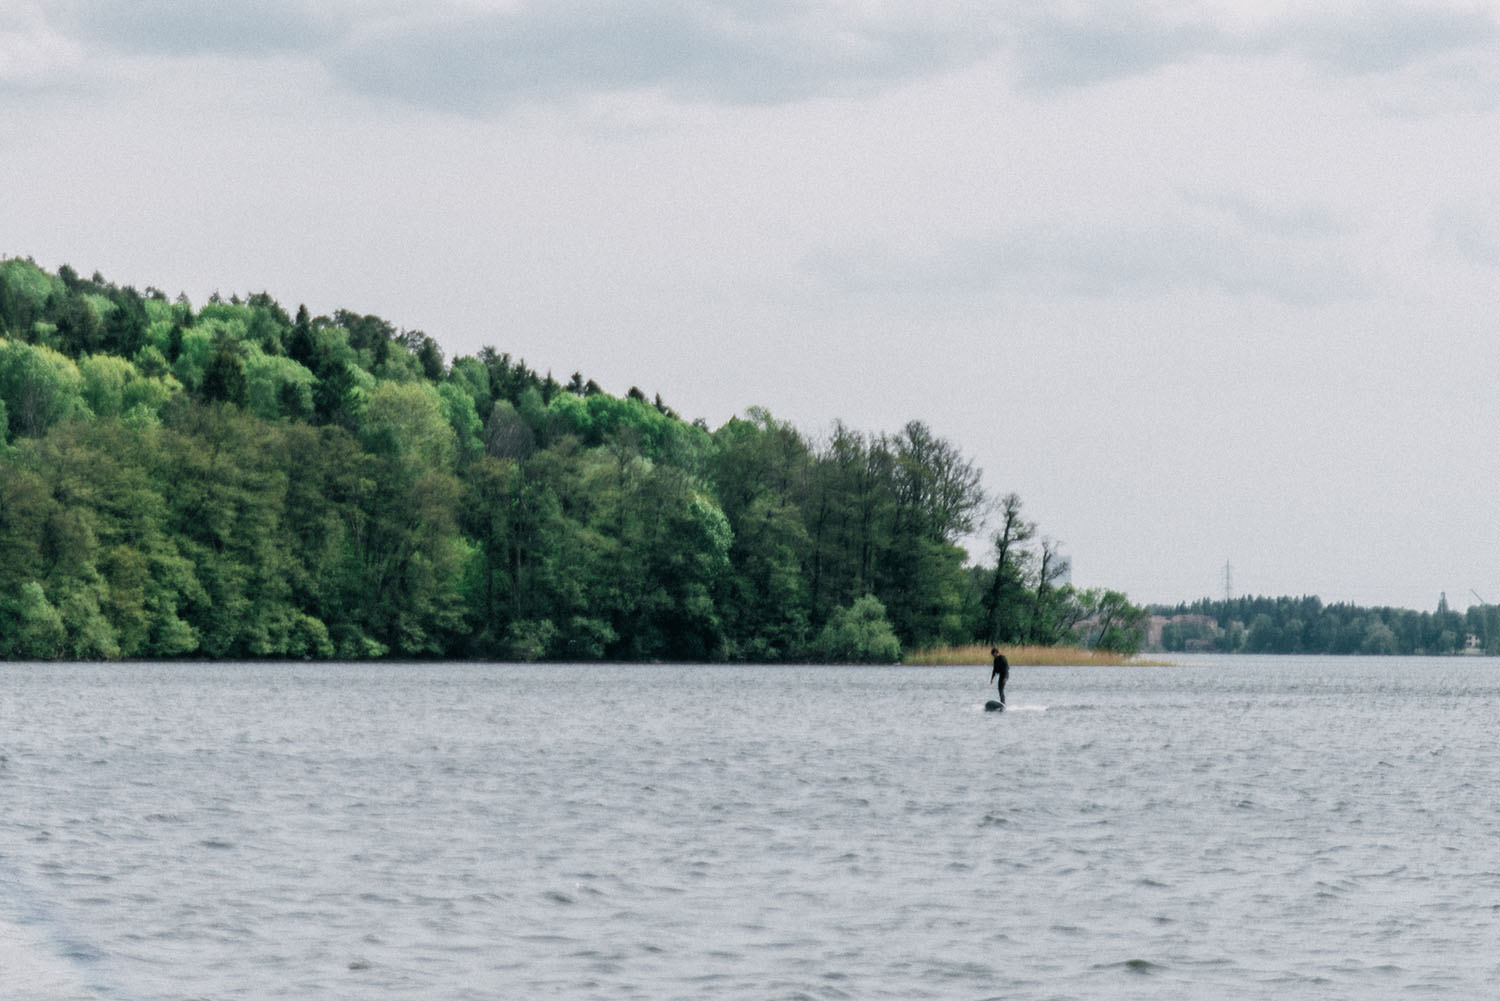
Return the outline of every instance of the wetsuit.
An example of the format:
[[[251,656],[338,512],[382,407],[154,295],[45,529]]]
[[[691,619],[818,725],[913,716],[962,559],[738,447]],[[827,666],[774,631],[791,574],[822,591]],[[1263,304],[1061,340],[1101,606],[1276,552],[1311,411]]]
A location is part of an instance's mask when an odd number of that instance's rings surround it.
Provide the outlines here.
[[[1009,671],[1009,664],[1004,654],[997,654],[994,658],[991,680],[998,678],[998,686],[999,700],[1003,705],[1005,701],[1005,687]]]

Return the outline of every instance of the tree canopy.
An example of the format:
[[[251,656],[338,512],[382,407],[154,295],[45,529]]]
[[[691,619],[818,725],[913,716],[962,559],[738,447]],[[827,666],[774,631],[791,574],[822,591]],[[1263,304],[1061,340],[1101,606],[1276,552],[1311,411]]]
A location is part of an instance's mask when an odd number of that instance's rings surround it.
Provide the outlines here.
[[[617,397],[577,372],[564,384],[493,348],[449,361],[433,338],[356,311],[288,312],[267,293],[213,298],[202,307],[61,269],[53,276],[26,259],[0,260],[0,658],[478,657],[523,659],[892,660],[910,646],[997,640],[1058,642],[1092,635],[1084,623],[1108,607],[1113,618],[1092,636],[1128,647],[1130,617],[1092,592],[1074,592],[1056,542],[1035,536],[1013,493],[1000,502],[992,555],[973,565],[966,548],[991,512],[976,466],[919,419],[891,433],[864,433],[840,424],[814,438],[757,407],[713,430],[635,388]]]

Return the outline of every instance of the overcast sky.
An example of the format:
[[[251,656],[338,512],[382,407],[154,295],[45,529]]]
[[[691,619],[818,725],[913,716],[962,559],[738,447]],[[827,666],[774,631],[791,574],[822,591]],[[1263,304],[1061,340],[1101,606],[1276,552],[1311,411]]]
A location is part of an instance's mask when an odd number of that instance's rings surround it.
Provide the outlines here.
[[[576,2],[271,0],[249,5],[189,0],[0,0],[0,253],[191,297],[267,290],[290,309],[367,311],[435,336],[450,358],[490,345],[564,378],[577,369],[618,395],[634,385],[715,426],[757,404],[817,436],[836,420],[877,432],[920,418],[977,462],[989,493],[1019,492],[1029,516],[1072,557],[1076,585],[1120,588],[1141,603],[1223,595],[1228,562],[1236,594],[1317,594],[1327,600],[1426,608],[1500,600],[1499,455],[1494,439],[1500,340],[1500,20],[1489,5],[1429,3],[1080,3],[810,0]]]

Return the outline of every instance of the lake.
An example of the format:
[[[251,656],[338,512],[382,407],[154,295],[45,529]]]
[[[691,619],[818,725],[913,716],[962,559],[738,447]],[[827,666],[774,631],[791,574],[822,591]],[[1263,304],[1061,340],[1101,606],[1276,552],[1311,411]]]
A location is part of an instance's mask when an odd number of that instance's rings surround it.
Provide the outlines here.
[[[146,1001],[201,999],[845,999],[1478,998],[1500,980],[1500,662],[1481,659],[1185,657],[1173,668],[1013,668],[1005,714],[983,713],[989,667],[939,668],[269,664],[0,665],[0,998]]]

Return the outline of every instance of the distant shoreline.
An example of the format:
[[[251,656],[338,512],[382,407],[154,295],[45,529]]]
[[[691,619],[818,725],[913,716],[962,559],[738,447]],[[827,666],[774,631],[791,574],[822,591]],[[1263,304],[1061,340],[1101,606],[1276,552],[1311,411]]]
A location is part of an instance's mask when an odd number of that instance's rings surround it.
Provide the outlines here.
[[[1012,666],[1174,666],[1171,661],[1146,658],[1140,656],[1073,646],[999,645],[1000,649]],[[989,647],[982,645],[942,646],[920,649],[903,656],[901,663],[908,666],[989,666],[992,661]]]

